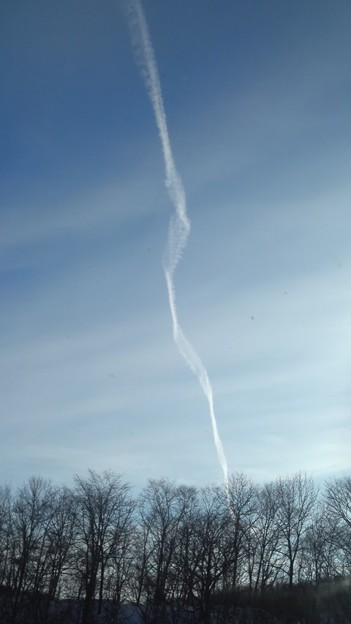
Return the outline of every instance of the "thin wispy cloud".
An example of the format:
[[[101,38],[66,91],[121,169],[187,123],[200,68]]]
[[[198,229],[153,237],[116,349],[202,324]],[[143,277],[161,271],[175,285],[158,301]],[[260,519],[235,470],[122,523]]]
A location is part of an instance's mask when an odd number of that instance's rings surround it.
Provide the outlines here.
[[[168,129],[157,65],[141,3],[137,0],[130,5],[131,11],[130,23],[133,43],[136,51],[138,61],[141,67],[154,113],[162,147],[166,174],[165,184],[174,207],[174,212],[170,220],[167,244],[164,262],[164,269],[173,328],[173,336],[176,346],[187,364],[196,376],[207,400],[208,404],[214,440],[225,483],[228,485],[228,466],[221,438],[220,438],[214,406],[213,390],[206,368],[197,352],[183,331],[178,319],[174,274],[186,246],[190,230],[190,221],[187,213],[186,198],[182,180],[175,164]]]

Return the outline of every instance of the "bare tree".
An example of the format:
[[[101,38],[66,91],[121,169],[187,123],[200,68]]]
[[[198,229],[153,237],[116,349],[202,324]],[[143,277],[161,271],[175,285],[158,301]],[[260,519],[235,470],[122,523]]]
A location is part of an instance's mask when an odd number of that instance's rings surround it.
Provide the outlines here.
[[[338,523],[334,517],[329,516],[325,504],[320,504],[317,508],[310,524],[305,534],[302,545],[302,563],[303,579],[308,582],[318,584],[325,580],[332,578],[340,574],[340,551],[338,541],[339,532],[338,529]]]
[[[325,492],[325,501],[327,506],[327,510],[330,515],[339,520],[351,530],[351,477],[344,476],[346,477],[337,478],[327,484]]]
[[[278,563],[278,556],[279,530],[277,524],[278,503],[275,490],[274,484],[268,484],[261,487],[257,496],[257,513],[250,532],[251,561],[252,577],[250,580],[254,591],[263,590],[268,586],[274,583],[277,577]]]
[[[11,572],[11,565],[13,541],[13,534],[12,527],[13,523],[12,518],[12,498],[11,491],[9,486],[0,486],[0,586],[11,587],[12,585]]]
[[[334,529],[332,534],[333,544],[337,548],[339,553],[338,570],[339,575],[351,574],[351,477],[345,476],[330,481],[326,486],[324,497],[326,512],[330,524],[332,524]]]
[[[105,576],[108,568],[117,558],[117,551],[124,539],[125,532],[129,526],[133,510],[133,505],[129,492],[129,486],[122,481],[121,477],[109,472],[105,472],[101,475],[89,470],[89,476],[86,480],[76,476],[76,483],[74,492],[76,503],[76,512],[79,549],[81,553],[81,569],[83,588],[85,593],[82,616],[82,624],[87,624],[90,616],[94,599],[98,596],[98,612],[101,613],[105,580]]]
[[[180,610],[185,609],[194,608],[194,588],[197,556],[198,552],[197,541],[198,543],[197,526],[200,511],[198,490],[194,487],[182,486],[178,488],[178,494],[181,500],[181,506],[184,511],[178,529],[179,537],[173,562],[173,596],[177,603]]]
[[[251,548],[253,535],[252,531],[257,517],[257,488],[249,478],[242,474],[236,473],[230,476],[228,488],[223,488],[223,505],[227,502],[229,518],[229,528],[231,547],[229,552],[230,556],[227,567],[230,578],[227,579],[227,583],[231,589],[237,588],[240,583],[242,575],[246,573],[251,581],[252,572],[249,555]]]
[[[136,568],[137,578],[136,589],[138,605],[142,599],[149,606],[149,610],[143,612],[146,617],[164,616],[166,603],[170,601],[174,603],[178,599],[179,577],[178,569],[179,557],[179,545],[189,505],[189,496],[186,488],[177,485],[165,479],[151,480],[141,494],[139,501],[139,520],[137,530],[138,555],[136,559]]]
[[[302,539],[309,525],[317,500],[317,494],[313,480],[305,474],[298,473],[290,477],[279,478],[276,483],[275,487],[278,506],[277,515],[277,524],[280,535],[279,551],[283,559],[283,571],[287,574],[289,586],[292,587],[294,580],[296,559],[301,547]]]
[[[206,623],[210,621],[212,607],[215,592],[223,588],[223,580],[228,577],[228,571],[233,562],[233,546],[229,537],[230,518],[227,506],[224,502],[222,488],[212,487],[201,489],[198,515],[194,528],[193,552],[191,562],[192,567],[191,576],[193,580],[192,593],[200,611],[202,621]]]
[[[13,589],[14,571],[14,540],[12,510],[12,494],[9,486],[0,486],[0,587],[1,591],[0,602],[0,619],[3,611],[4,615],[9,612]]]
[[[22,598],[25,591],[38,595],[45,589],[44,568],[43,564],[48,531],[53,514],[53,503],[54,491],[50,482],[38,477],[31,477],[25,485],[20,488],[14,501],[12,513],[14,536],[13,561],[14,567],[13,586],[14,590],[13,619],[14,621]]]
[[[53,516],[48,531],[47,563],[48,571],[48,588],[47,590],[49,602],[62,595],[65,596],[70,595],[71,589],[68,589],[72,582],[71,572],[74,567],[74,555],[77,533],[75,500],[71,491],[67,488],[56,489],[53,507]]]

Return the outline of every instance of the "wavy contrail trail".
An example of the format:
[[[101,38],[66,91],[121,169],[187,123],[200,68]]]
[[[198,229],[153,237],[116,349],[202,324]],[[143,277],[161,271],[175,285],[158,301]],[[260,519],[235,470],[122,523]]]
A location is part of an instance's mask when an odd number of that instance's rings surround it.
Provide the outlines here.
[[[139,0],[133,0],[127,4],[129,9],[128,14],[133,48],[140,66],[154,113],[161,143],[166,175],[165,184],[169,194],[175,210],[170,221],[166,251],[163,265],[166,281],[173,328],[173,338],[180,353],[190,368],[196,375],[204,393],[208,403],[215,446],[226,486],[228,486],[228,468],[225,454],[218,430],[214,407],[212,388],[207,371],[199,356],[183,332],[178,321],[174,281],[174,273],[186,244],[191,225],[187,214],[185,194],[182,181],[175,164],[170,141],[157,65],[146,21],[141,4]]]

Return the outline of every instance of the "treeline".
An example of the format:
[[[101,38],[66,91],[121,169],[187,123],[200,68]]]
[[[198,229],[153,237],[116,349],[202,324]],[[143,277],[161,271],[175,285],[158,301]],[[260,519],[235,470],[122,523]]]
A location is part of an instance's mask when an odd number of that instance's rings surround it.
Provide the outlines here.
[[[91,621],[115,621],[120,604],[133,604],[145,620],[161,622],[172,616],[173,621],[209,622],[215,612],[218,621],[229,621],[229,613],[249,605],[259,613],[277,613],[278,606],[289,605],[290,616],[301,605],[299,620],[313,623],[319,609],[331,610],[333,618],[345,595],[343,588],[351,574],[351,477],[333,479],[318,493],[313,479],[301,473],[278,479],[270,484],[258,485],[242,474],[232,474],[228,485],[200,488],[176,484],[167,480],[151,480],[138,496],[133,496],[130,486],[120,476],[110,472],[98,473],[90,471],[86,478],[76,476],[72,487],[58,487],[39,477],[32,477],[14,493],[8,486],[0,487],[0,621],[18,623],[79,622],[87,624]],[[342,608],[351,622],[348,601]]]

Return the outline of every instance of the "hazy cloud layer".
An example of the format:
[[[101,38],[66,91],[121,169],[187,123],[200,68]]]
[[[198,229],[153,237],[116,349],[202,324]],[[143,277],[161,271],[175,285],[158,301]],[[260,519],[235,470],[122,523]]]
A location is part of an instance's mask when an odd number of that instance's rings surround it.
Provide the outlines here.
[[[0,201],[0,283],[3,299],[0,313],[1,467],[4,480],[20,481],[33,472],[62,481],[88,468],[122,471],[133,484],[142,485],[147,477],[168,476],[179,481],[203,483],[221,479],[212,440],[206,403],[192,375],[174,349],[162,264],[171,206],[164,188],[162,162],[152,115],[130,50],[126,23],[117,9],[90,6],[82,18],[66,3],[54,12],[41,2],[30,17],[24,6],[18,14],[8,7],[1,47],[11,61],[4,71],[4,94],[0,108],[6,127],[3,144]],[[206,6],[196,19],[189,7],[167,2],[145,6],[159,65],[172,144],[186,190],[192,229],[188,246],[176,274],[179,320],[207,367],[213,383],[216,411],[230,470],[242,470],[261,480],[302,468],[323,477],[349,469],[350,414],[351,254],[349,84],[350,42],[346,27],[350,11],[346,4],[340,13],[320,5],[313,16],[301,5],[295,17],[277,1],[264,13],[261,7]],[[7,33],[18,33],[16,47]]]

